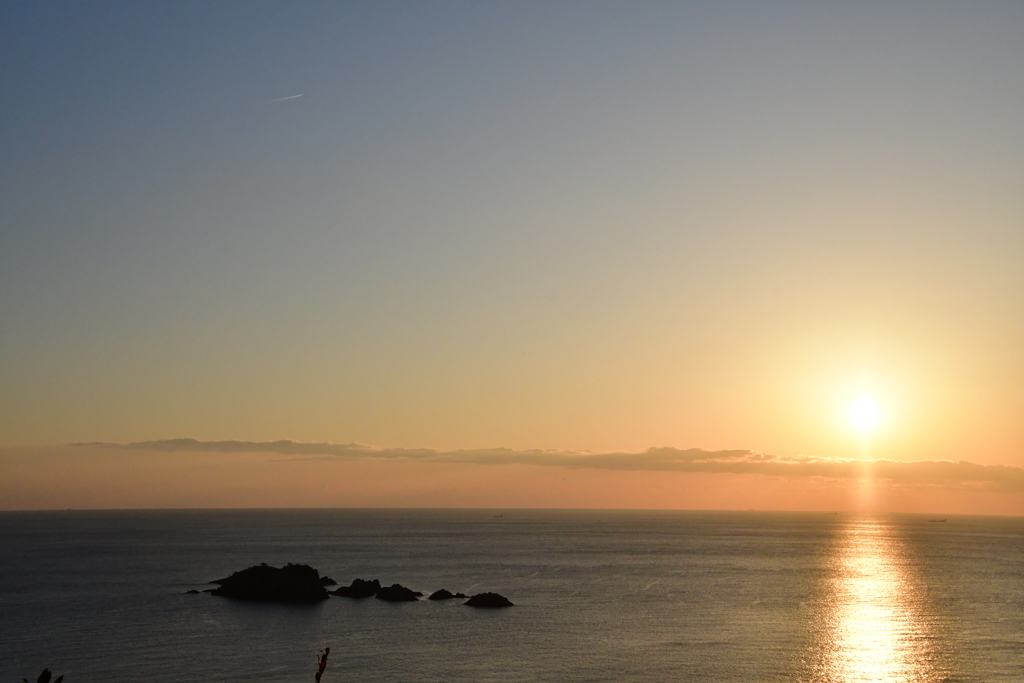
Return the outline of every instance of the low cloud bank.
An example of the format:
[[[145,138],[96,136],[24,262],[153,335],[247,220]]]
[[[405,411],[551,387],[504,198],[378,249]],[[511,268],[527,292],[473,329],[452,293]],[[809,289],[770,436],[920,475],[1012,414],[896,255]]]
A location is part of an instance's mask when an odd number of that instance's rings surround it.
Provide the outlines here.
[[[969,484],[996,484],[1000,488],[1024,492],[1024,468],[1004,465],[984,465],[963,461],[926,460],[920,461],[858,460],[804,456],[786,457],[741,450],[708,451],[700,449],[652,448],[638,453],[593,453],[566,451],[491,449],[440,451],[429,449],[378,448],[358,444],[305,443],[285,440],[269,442],[223,441],[201,441],[193,439],[173,439],[122,444],[106,443],[76,443],[71,445],[163,452],[264,453],[292,456],[356,459],[403,460],[426,462],[495,465],[520,464],[580,469],[755,474],[788,477],[819,477],[835,479],[884,479],[902,483]]]

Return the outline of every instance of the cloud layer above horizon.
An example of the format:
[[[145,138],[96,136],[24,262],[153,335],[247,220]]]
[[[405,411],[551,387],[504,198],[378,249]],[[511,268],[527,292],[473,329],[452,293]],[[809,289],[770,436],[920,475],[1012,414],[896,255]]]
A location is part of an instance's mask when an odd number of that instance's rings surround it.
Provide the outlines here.
[[[203,441],[187,438],[127,443],[85,442],[68,444],[77,447],[99,447],[142,451],[224,453],[263,453],[310,458],[324,458],[415,461],[429,463],[492,465],[528,465],[580,469],[735,474],[756,474],[784,477],[815,477],[831,479],[882,479],[900,483],[948,485],[967,484],[993,484],[1005,491],[1024,491],[1024,467],[979,464],[967,461],[930,460],[900,461],[882,459],[864,460],[807,456],[786,457],[740,449],[711,451],[695,448],[653,447],[637,453],[618,452],[602,453],[550,450],[517,450],[504,448],[452,450],[448,451],[423,448],[380,448],[354,443],[343,444],[298,442],[289,440],[259,442],[251,441]]]

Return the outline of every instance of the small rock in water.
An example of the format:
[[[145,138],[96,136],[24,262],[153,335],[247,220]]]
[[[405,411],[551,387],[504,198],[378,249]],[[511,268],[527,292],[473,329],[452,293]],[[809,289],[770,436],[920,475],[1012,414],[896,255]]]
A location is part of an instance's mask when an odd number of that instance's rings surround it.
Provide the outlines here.
[[[503,596],[499,594],[490,592],[473,595],[465,604],[468,606],[490,608],[497,608],[514,606],[513,603]]]
[[[326,586],[330,586],[337,585],[337,582],[329,577],[325,576],[320,578],[321,585]]]
[[[393,602],[404,601],[418,601],[417,593],[399,584],[393,584],[392,586],[380,589],[376,594],[376,598],[381,600]]]
[[[199,590],[195,589],[191,589],[187,591],[186,590],[186,594],[199,594],[200,592]]]
[[[445,589],[441,589],[431,594],[428,598],[430,600],[448,600],[456,597],[455,595]]]
[[[368,580],[364,580],[357,578],[352,581],[350,586],[337,588],[332,594],[337,596],[361,599],[375,595],[382,589],[378,579]]]

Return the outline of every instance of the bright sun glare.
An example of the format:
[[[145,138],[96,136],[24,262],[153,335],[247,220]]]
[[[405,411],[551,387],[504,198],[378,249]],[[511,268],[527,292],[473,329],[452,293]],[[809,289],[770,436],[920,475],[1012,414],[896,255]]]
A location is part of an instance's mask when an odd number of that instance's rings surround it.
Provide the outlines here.
[[[849,413],[849,418],[858,431],[865,434],[873,430],[878,423],[880,418],[880,412],[877,404],[868,398],[862,397],[855,402],[850,408]]]

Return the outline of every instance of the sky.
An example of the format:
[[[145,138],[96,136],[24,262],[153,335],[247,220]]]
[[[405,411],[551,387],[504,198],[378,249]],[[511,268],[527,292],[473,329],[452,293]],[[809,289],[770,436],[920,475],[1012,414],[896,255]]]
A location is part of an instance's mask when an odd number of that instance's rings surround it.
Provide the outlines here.
[[[1014,2],[798,3],[517,3],[8,2],[0,6],[0,495],[3,509],[85,507],[466,506],[877,509],[1024,514],[1024,26],[1024,5]],[[848,408],[864,396],[878,406],[879,424],[867,434],[851,426]]]

